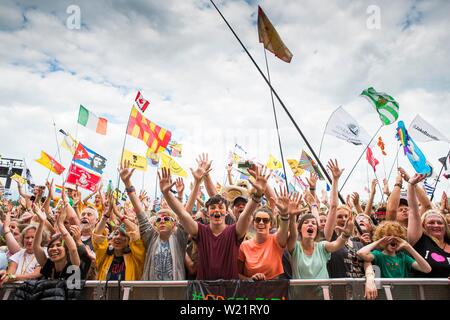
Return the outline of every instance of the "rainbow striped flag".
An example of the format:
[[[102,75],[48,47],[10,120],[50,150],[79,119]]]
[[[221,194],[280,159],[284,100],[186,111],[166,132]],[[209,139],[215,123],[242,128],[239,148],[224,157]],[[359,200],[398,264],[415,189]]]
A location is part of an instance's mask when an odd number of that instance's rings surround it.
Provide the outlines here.
[[[62,186],[60,185],[55,185],[55,193],[61,195],[62,193]]]

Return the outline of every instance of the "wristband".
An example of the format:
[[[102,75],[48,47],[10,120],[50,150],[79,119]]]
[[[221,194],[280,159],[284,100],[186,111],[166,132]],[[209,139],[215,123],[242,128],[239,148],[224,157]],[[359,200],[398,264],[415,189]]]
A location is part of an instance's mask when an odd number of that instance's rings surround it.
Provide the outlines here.
[[[253,198],[251,199],[257,203],[261,203],[261,200],[262,196],[259,196],[255,194],[252,194],[251,198]]]
[[[346,239],[350,238],[351,235],[343,233],[342,232],[341,236]]]
[[[283,221],[289,221],[290,220],[289,216],[284,216],[280,215],[280,220]]]
[[[309,190],[311,191],[315,191],[317,189],[315,188],[311,188],[310,186]]]
[[[402,184],[398,183],[397,183],[393,186],[395,187],[396,186],[400,188],[401,189],[402,188]]]
[[[62,237],[68,236],[69,234],[70,233],[66,232],[62,234]]]
[[[127,217],[125,215],[121,217],[120,220],[122,223]]]
[[[129,193],[136,192],[136,190],[134,186],[130,186],[129,188],[125,188],[126,192]]]

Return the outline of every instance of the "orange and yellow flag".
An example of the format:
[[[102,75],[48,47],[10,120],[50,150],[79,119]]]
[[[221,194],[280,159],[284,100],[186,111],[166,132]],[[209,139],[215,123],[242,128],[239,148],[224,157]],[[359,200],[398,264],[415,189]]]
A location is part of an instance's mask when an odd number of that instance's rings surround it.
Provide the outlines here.
[[[40,159],[36,159],[35,161],[47,168],[51,171],[59,175],[65,170],[65,168],[53,158],[43,151],[41,151],[41,155]]]
[[[147,144],[148,148],[155,153],[161,152],[165,150],[171,138],[171,132],[165,129],[158,126],[154,123],[143,116],[137,109],[134,105],[133,105],[126,133],[143,141]]]
[[[268,50],[274,54],[279,58],[289,64],[293,56],[289,49],[285,45],[270,21],[265,14],[260,6],[258,6],[258,26],[259,42],[264,44],[264,48]]]

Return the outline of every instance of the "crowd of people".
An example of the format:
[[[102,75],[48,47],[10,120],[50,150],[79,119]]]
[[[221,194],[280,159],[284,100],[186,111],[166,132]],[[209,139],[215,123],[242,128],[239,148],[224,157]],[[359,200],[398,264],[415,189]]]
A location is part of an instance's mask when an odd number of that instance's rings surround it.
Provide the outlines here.
[[[197,167],[192,172],[193,182],[186,202],[184,179],[173,180],[170,170],[163,168],[158,172],[160,189],[162,196],[159,206],[143,191],[138,192],[132,182],[133,170],[126,161],[120,167],[119,172],[128,200],[122,201],[113,190],[103,191],[101,185],[83,200],[78,189],[63,188],[60,198],[55,196],[53,181],[47,181],[45,186],[35,186],[33,194],[26,194],[18,182],[20,197],[16,203],[2,197],[0,213],[0,287],[6,283],[34,279],[68,279],[78,269],[81,279],[94,280],[148,280],[161,281],[194,279],[198,280],[235,279],[259,281],[284,279],[366,278],[365,297],[372,300],[377,297],[374,269],[379,268],[381,278],[448,278],[450,274],[450,214],[447,196],[444,191],[439,203],[433,205],[420,183],[425,177],[418,174],[411,176],[400,167],[392,190],[385,179],[383,192],[387,197],[387,203],[374,204],[378,181],[373,180],[368,200],[362,203],[358,191],[348,195],[346,204],[339,204],[338,189],[343,170],[336,160],[329,160],[327,167],[332,179],[331,193],[323,191],[320,197],[316,191],[318,176],[314,172],[309,175],[307,188],[302,192],[289,192],[283,187],[274,188],[268,182],[272,173],[266,167],[254,164],[248,169],[250,179],[234,181],[228,165],[228,185],[218,189],[211,176],[212,165],[206,153],[197,158]],[[202,187],[207,193],[206,199],[202,199]],[[402,196],[402,188],[407,189],[407,197]]]

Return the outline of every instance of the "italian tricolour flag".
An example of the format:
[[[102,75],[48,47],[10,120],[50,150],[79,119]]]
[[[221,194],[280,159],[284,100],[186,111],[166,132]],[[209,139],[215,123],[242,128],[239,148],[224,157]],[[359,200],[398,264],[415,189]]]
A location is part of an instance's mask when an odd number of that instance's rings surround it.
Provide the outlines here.
[[[100,134],[106,135],[107,123],[107,119],[99,117],[98,117],[94,114],[93,113],[88,111],[84,106],[80,105],[79,113],[78,118],[78,123],[82,125],[95,131]]]

